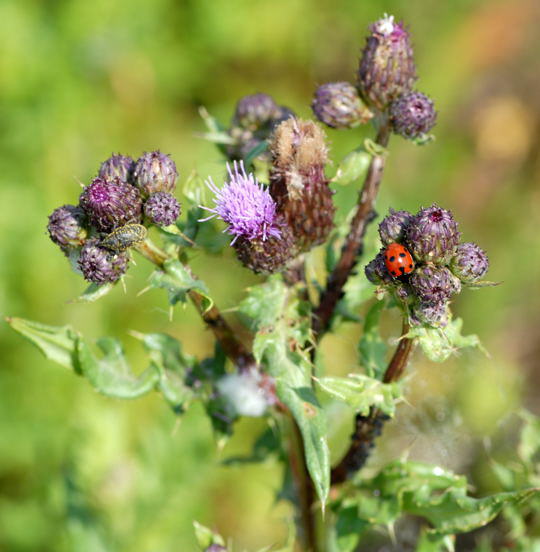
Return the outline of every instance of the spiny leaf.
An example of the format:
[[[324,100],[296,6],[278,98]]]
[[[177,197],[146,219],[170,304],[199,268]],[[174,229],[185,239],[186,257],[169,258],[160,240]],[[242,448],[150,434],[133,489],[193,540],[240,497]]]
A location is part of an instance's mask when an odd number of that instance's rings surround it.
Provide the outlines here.
[[[139,397],[153,390],[159,378],[157,371],[152,367],[146,370],[139,376],[132,373],[125,357],[121,343],[114,338],[107,337],[99,339],[96,343],[104,355],[98,359],[93,353],[87,343],[80,339],[77,345],[77,352],[82,372],[96,390],[104,395],[115,398],[130,399]]]
[[[192,275],[188,268],[178,261],[173,259],[168,259],[163,265],[163,269],[154,271],[151,277],[150,286],[167,289],[169,300],[169,304],[174,305],[179,302],[186,302],[188,292],[194,290],[200,293],[204,297],[205,303],[205,308],[208,309],[213,305],[213,301],[208,295],[208,290],[205,284],[200,280]]]
[[[13,317],[9,317],[5,319],[11,327],[31,342],[43,353],[45,357],[69,369],[72,369],[79,374],[81,371],[77,353],[77,344],[81,337],[79,333],[75,332],[70,326],[52,326],[29,320]]]
[[[331,377],[324,377],[316,379],[322,390],[347,404],[357,412],[363,415],[367,415],[372,406],[376,407],[388,415],[393,416],[396,402],[400,397],[399,386],[394,383],[386,384],[374,378],[359,374],[349,374],[347,378]]]
[[[205,550],[213,544],[216,544],[222,546],[226,546],[222,536],[196,521],[193,522],[194,527],[196,540],[200,550],[204,552]]]
[[[107,283],[99,285],[95,283],[91,283],[80,296],[71,302],[78,303],[89,303],[94,302],[108,294],[111,290],[115,287],[116,283]]]
[[[477,335],[462,336],[461,331],[463,320],[458,318],[453,320],[444,328],[433,328],[421,326],[413,327],[405,337],[412,338],[416,338],[426,356],[431,360],[435,362],[442,362],[446,360],[453,354],[464,348],[468,348],[477,347],[483,352],[487,354],[480,341]]]

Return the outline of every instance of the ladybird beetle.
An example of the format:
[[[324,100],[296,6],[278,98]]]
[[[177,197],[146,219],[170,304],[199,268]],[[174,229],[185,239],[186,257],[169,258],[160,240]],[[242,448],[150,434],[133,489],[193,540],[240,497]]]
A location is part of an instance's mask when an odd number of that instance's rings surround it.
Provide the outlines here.
[[[385,263],[387,269],[391,275],[395,278],[411,273],[414,268],[414,262],[410,253],[403,245],[396,243],[390,243],[387,247],[384,253]]]
[[[143,241],[147,235],[147,229],[143,226],[139,224],[127,224],[118,228],[117,228],[103,238],[100,245],[117,253],[122,252],[135,245]]]

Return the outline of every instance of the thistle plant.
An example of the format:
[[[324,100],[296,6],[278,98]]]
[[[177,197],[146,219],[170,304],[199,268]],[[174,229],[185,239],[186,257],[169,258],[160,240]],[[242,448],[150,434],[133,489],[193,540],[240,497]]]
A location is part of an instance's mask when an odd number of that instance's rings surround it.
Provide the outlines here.
[[[459,214],[432,203],[426,186],[426,206],[413,214],[396,205],[381,220],[375,207],[386,164],[392,162],[388,148],[392,133],[410,141],[411,148],[428,142],[437,117],[433,101],[415,89],[417,75],[409,29],[389,15],[370,25],[355,82],[332,82],[316,87],[310,104],[317,121],[302,119],[263,92],[240,98],[227,128],[202,109],[207,139],[217,144],[224,157],[220,180],[204,175],[181,180],[172,157],[157,150],[140,154],[138,160],[119,153],[103,161],[75,204],[58,207],[50,216],[47,227],[51,241],[64,253],[76,275],[90,284],[78,299],[95,302],[114,290],[128,271],[133,257],[138,255],[150,264],[149,287],[165,289],[170,307],[190,302],[215,338],[214,352],[204,359],[187,355],[179,341],[168,334],[134,332],[149,360],[149,368],[140,375],[132,373],[119,341],[109,337],[96,342],[101,354],[76,330],[10,317],[11,326],[33,342],[49,358],[82,374],[97,391],[110,397],[133,398],[156,391],[179,417],[197,400],[203,404],[219,442],[233,434],[240,416],[265,417],[273,440],[266,453],[283,463],[284,487],[279,497],[290,497],[295,509],[295,543],[282,550],[335,551],[362,550],[370,529],[388,528],[409,514],[419,519],[417,551],[453,550],[455,535],[478,528],[537,493],[536,488],[512,488],[503,493],[483,498],[467,495],[467,481],[444,467],[403,460],[377,467],[375,476],[362,471],[384,429],[399,413],[396,406],[405,399],[401,379],[408,370],[412,353],[417,347],[433,362],[442,362],[465,348],[482,348],[476,335],[461,335],[463,321],[453,312],[452,299],[468,289],[495,285],[483,279],[489,267],[487,254],[474,242],[463,242],[458,226]],[[208,241],[199,239],[202,227],[218,245],[223,232],[241,265],[260,276],[231,314],[221,313],[202,277],[190,268],[193,256],[204,254]],[[334,374],[319,353],[322,340],[346,321],[358,324],[364,319],[356,371],[345,377]],[[331,466],[328,438],[330,433],[327,404],[343,402],[353,410],[352,433],[341,458]],[[374,137],[336,162],[335,176],[331,177],[329,141],[324,127],[350,132],[363,125],[373,125]],[[402,323],[393,352],[381,335],[378,324],[388,309],[398,313]],[[201,551],[233,550],[223,537],[196,523],[197,537]],[[336,186],[358,184],[358,200],[344,213],[336,212],[334,197]],[[325,255],[325,271],[313,269],[315,255]],[[245,341],[233,327],[231,317],[244,326]],[[378,237],[373,222],[378,219]]]

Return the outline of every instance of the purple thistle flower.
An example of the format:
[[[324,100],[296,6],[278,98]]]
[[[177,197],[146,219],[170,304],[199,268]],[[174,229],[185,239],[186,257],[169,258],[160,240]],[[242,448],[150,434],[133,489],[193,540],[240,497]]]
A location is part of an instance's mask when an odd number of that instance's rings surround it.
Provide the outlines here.
[[[80,205],[86,213],[92,225],[100,232],[110,233],[113,229],[128,223],[137,223],[141,221],[142,203],[139,191],[133,186],[116,178],[110,182],[100,178],[95,178],[90,185],[85,187],[79,199]]]
[[[145,152],[137,161],[134,167],[133,174],[134,183],[145,197],[156,192],[174,192],[176,185],[176,181],[179,175],[175,164],[171,157],[157,150],[152,152]]]
[[[426,266],[417,268],[412,274],[410,278],[410,284],[415,294],[423,304],[432,305],[446,301],[454,294],[459,292],[461,288],[459,281],[450,271],[447,267],[438,267],[431,264]]]
[[[173,195],[166,192],[155,192],[149,196],[148,200],[144,203],[144,212],[153,224],[160,226],[167,226],[173,224],[177,219],[180,213],[180,205],[176,198]]]
[[[413,215],[407,211],[403,210],[395,210],[390,208],[389,214],[380,222],[378,229],[381,240],[384,245],[388,245],[394,242],[401,242],[404,238],[406,229],[408,224],[413,217]]]
[[[276,204],[267,189],[256,179],[252,173],[246,173],[243,163],[234,162],[233,168],[227,163],[227,168],[229,176],[229,180],[220,190],[209,177],[206,184],[215,195],[215,208],[200,207],[214,214],[199,221],[202,222],[217,216],[228,224],[227,232],[234,236],[231,245],[240,237],[250,240],[260,239],[265,240],[272,237],[279,238],[282,234],[276,219]]]
[[[108,282],[112,283],[116,281],[126,272],[129,263],[129,259],[126,253],[121,253],[115,254],[108,250],[99,246],[99,239],[95,238],[86,242],[81,251],[78,261],[78,266],[86,280],[100,285]]]
[[[433,304],[427,303],[420,303],[415,306],[411,314],[411,323],[414,325],[426,325],[434,327],[443,327],[447,326],[449,319],[449,314],[448,303],[445,301],[441,301]]]
[[[110,181],[118,178],[124,182],[132,183],[132,179],[135,163],[131,157],[120,154],[112,154],[109,158],[102,163],[99,170],[98,177]]]
[[[390,114],[392,125],[394,132],[408,139],[414,139],[421,138],[427,134],[433,127],[436,121],[437,113],[434,108],[433,101],[425,95],[419,92],[410,92],[401,96],[390,105]]]
[[[66,255],[70,247],[76,247],[81,246],[84,242],[87,232],[85,228],[86,218],[84,211],[79,206],[69,205],[65,205],[55,209],[50,216],[47,228],[49,232],[50,240],[59,245]]]
[[[463,282],[467,284],[473,283],[480,279],[487,272],[489,265],[489,261],[487,255],[479,246],[472,242],[465,242],[457,246],[456,254],[451,261],[450,268],[454,274]]]

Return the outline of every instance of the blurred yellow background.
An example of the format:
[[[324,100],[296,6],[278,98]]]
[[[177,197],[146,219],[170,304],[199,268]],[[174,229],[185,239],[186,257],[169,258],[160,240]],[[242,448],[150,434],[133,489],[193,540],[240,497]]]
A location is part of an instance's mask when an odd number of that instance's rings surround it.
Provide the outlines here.
[[[92,339],[108,333],[122,339],[135,369],[143,369],[139,345],[127,331],[166,331],[183,340],[188,353],[209,354],[213,341],[191,307],[177,309],[170,323],[164,294],[156,290],[136,298],[150,270],[142,260],[130,271],[125,295],[119,287],[103,300],[89,305],[70,303],[85,287],[46,235],[47,216],[56,206],[77,201],[81,183],[88,183],[104,159],[117,150],[136,157],[144,150],[162,149],[176,160],[182,184],[193,169],[220,181],[223,161],[212,145],[194,136],[205,129],[196,111],[201,104],[227,124],[239,96],[265,91],[306,118],[315,86],[331,80],[353,80],[367,25],[387,11],[406,21],[412,33],[420,79],[417,87],[434,98],[439,114],[435,143],[419,148],[395,136],[390,143],[391,154],[378,205],[379,214],[392,207],[414,211],[435,201],[454,212],[466,240],[477,241],[491,256],[490,280],[504,282],[499,287],[461,293],[453,311],[465,319],[464,333],[477,333],[490,353],[469,352],[436,366],[417,353],[407,386],[408,405],[401,405],[397,420],[388,426],[370,470],[403,453],[472,475],[477,493],[493,490],[494,482],[485,469],[492,437],[507,414],[523,405],[538,412],[540,340],[540,70],[540,4],[535,0],[455,0],[447,3],[424,0],[129,0],[1,0],[0,5],[0,312],[56,325],[71,324]],[[0,549],[14,551],[195,551],[192,519],[214,527],[248,551],[285,540],[290,505],[274,501],[282,473],[275,463],[227,468],[220,464],[228,455],[246,451],[265,422],[251,419],[238,424],[237,433],[223,451],[217,451],[211,429],[198,404],[179,420],[156,394],[134,401],[117,401],[98,396],[84,380],[43,359],[38,351],[2,323],[0,383]],[[199,256],[194,263],[223,310],[232,307],[248,285],[258,279],[227,257]],[[323,344],[331,372],[343,374],[356,369],[357,326],[347,325]],[[368,135],[368,131],[327,132],[336,162]],[[335,433],[331,444],[337,459],[351,428],[351,414],[338,410],[328,412]],[[388,315],[388,335],[396,335],[399,322]],[[354,202],[356,188],[339,191]]]

